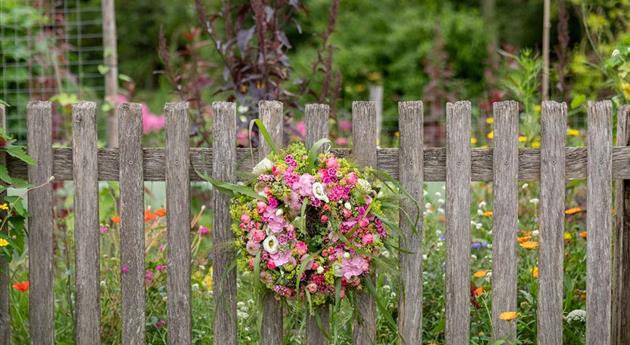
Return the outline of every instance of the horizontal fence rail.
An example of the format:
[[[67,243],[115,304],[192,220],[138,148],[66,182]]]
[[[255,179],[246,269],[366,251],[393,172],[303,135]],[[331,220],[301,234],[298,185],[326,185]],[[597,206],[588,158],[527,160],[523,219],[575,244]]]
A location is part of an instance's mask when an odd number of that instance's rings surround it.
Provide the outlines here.
[[[541,109],[541,149],[518,149],[519,104],[512,101],[494,103],[494,148],[470,148],[471,105],[468,101],[446,104],[447,147],[430,149],[423,145],[423,102],[400,102],[401,149],[378,148],[375,102],[353,102],[353,148],[336,148],[331,151],[342,157],[352,157],[358,165],[375,167],[390,173],[422,207],[423,181],[446,181],[446,219],[445,344],[464,344],[470,342],[470,211],[472,181],[492,181],[493,189],[492,339],[512,341],[518,337],[516,323],[503,321],[500,314],[517,310],[517,288],[518,180],[540,180],[540,240],[537,336],[539,344],[562,344],[562,330],[564,202],[567,179],[587,179],[587,344],[624,344],[630,339],[630,311],[627,298],[630,294],[630,239],[630,146],[630,107],[622,107],[618,113],[617,147],[612,144],[613,107],[609,100],[588,105],[588,147],[566,147],[566,103],[543,102]],[[75,181],[76,301],[76,344],[99,344],[99,310],[98,181],[120,181],[122,342],[127,345],[145,343],[144,244],[144,181],[166,181],[168,260],[167,296],[168,344],[190,345],[194,327],[191,311],[190,183],[201,180],[198,171],[222,181],[236,182],[240,173],[248,172],[270,149],[264,142],[260,149],[236,148],[237,113],[235,103],[214,102],[213,148],[193,148],[189,147],[190,123],[187,103],[166,104],[166,148],[142,148],[142,113],[139,104],[126,103],[119,106],[119,149],[97,149],[96,104],[86,101],[73,106],[73,148],[52,148],[52,108],[50,102],[31,102],[28,107],[28,151],[39,163],[29,167],[10,157],[6,157],[9,174],[27,179],[38,188],[28,191],[30,288],[29,295],[30,333],[32,344],[54,344],[53,247],[53,197],[51,179]],[[212,190],[210,206],[213,212],[214,344],[237,344],[237,282],[228,195]],[[422,210],[403,198],[400,214],[400,290],[397,323],[401,344],[422,344],[422,255],[423,221],[420,213],[416,224],[404,221]],[[374,296],[364,293],[357,297],[358,314],[351,326],[354,344],[375,344],[377,337],[377,314]],[[263,296],[262,339],[264,344],[283,344],[285,306],[269,294]],[[304,325],[307,345],[328,345],[330,331],[328,308],[317,308]],[[306,144],[328,136],[328,105],[306,105]],[[280,102],[262,101],[259,114],[277,147],[283,144],[283,108]],[[0,334],[8,334],[8,295],[0,293]],[[617,180],[616,224],[613,228],[612,180]],[[8,288],[7,276],[0,276],[0,288]]]
[[[446,181],[446,148],[424,148],[424,181]],[[472,148],[471,153],[471,181],[493,181],[493,148]],[[163,148],[143,148],[144,181],[166,181],[165,152]],[[518,180],[539,180],[540,176],[541,149],[522,148],[518,149]],[[587,149],[583,147],[565,147],[566,163],[566,179],[587,179]],[[119,149],[98,149],[98,177],[100,181],[119,181]],[[189,172],[191,181],[204,181],[194,170],[205,173],[212,171],[213,150],[209,148],[190,148],[190,163]],[[72,148],[53,148],[53,172],[56,180],[69,181],[73,179],[72,164]],[[612,152],[613,179],[630,179],[630,146],[614,146]],[[399,148],[378,148],[377,153],[377,168],[389,173],[394,178],[399,178]],[[249,173],[258,160],[257,149],[251,150],[247,148],[236,148],[237,173]],[[22,162],[7,156],[8,169],[12,177],[27,178],[27,166]],[[352,150],[348,148],[334,148],[330,151],[341,157],[351,157]]]

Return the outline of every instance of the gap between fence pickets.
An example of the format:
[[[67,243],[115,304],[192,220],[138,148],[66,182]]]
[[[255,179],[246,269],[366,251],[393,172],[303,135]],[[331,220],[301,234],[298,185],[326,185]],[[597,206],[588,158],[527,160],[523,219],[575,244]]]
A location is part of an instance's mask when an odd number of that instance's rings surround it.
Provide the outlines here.
[[[424,181],[446,181],[446,148],[424,148]],[[165,148],[143,148],[144,181],[165,181]],[[471,150],[471,181],[492,181],[493,148],[476,148]],[[577,179],[586,179],[587,153],[586,147],[565,147],[566,163],[566,178],[570,180]],[[522,148],[519,152],[518,180],[539,180],[540,170],[540,149]],[[98,155],[99,181],[115,181],[119,179],[119,149],[99,149]],[[212,170],[213,150],[208,148],[191,148],[189,173],[191,181],[204,181],[195,171],[208,172]],[[73,179],[72,164],[72,148],[53,148],[53,172],[56,180],[69,181]],[[630,179],[630,146],[615,146],[613,150],[613,179]],[[394,178],[399,178],[398,148],[379,148],[377,154],[378,168],[388,173]],[[238,148],[236,153],[237,167],[237,174],[249,172],[258,161],[257,149],[251,150],[247,148]],[[7,157],[8,170],[12,177],[27,178],[27,165],[12,157]],[[330,151],[343,158],[351,156],[353,150],[346,148],[334,148]]]

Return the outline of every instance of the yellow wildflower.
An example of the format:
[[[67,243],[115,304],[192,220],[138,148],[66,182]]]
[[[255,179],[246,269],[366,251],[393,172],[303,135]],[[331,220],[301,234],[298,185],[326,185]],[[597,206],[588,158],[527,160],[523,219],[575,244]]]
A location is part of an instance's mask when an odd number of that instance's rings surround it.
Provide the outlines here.
[[[518,139],[519,142],[523,143],[527,141],[527,137],[525,136],[519,136]]]
[[[482,278],[486,276],[487,272],[486,270],[479,270],[481,271],[477,271],[473,273],[473,276],[476,278]]]
[[[564,232],[564,239],[565,241],[569,241],[573,238],[572,237],[571,233],[567,232]]]
[[[494,138],[494,134],[492,130],[491,132],[488,133],[486,137],[491,140]]]
[[[486,211],[481,214],[485,217],[492,217],[493,215],[493,211]]]
[[[203,282],[204,287],[208,290],[212,290],[213,283],[212,274],[211,272],[204,277]]]
[[[378,81],[382,79],[382,74],[379,72],[372,72],[368,73],[368,80],[373,81]]]
[[[493,117],[490,117],[486,118],[486,123],[489,124],[493,124],[494,122],[494,121]]]
[[[530,271],[532,274],[533,278],[538,279],[539,275],[539,270],[537,266],[535,266],[531,268]]]
[[[511,321],[517,318],[518,317],[518,313],[514,311],[505,311],[507,312],[503,312],[499,315],[499,319],[503,320],[504,321]]]
[[[533,148],[540,148],[541,144],[539,141],[536,141],[532,143],[531,146]]]
[[[536,241],[526,241],[521,243],[520,242],[520,246],[525,249],[531,250],[536,249],[539,247],[539,243]]]
[[[9,209],[8,205],[7,203],[4,203],[0,204],[0,209],[3,210],[8,211]]]
[[[575,137],[580,136],[581,133],[580,130],[570,128],[568,129],[567,130],[567,135]]]
[[[539,105],[535,105],[534,108],[535,113],[540,113],[541,111],[541,106]]]
[[[570,208],[566,210],[565,209],[565,214],[568,215],[573,215],[579,213],[584,212],[584,209],[583,209],[579,207],[572,207],[574,208]]]
[[[477,142],[477,138],[473,137],[471,137],[470,142],[473,146],[474,145],[477,144],[478,140]]]
[[[5,246],[9,245],[9,243],[6,239],[2,238],[0,238],[0,247],[7,247]]]
[[[627,100],[630,100],[630,83],[622,83],[622,88],[624,96]]]

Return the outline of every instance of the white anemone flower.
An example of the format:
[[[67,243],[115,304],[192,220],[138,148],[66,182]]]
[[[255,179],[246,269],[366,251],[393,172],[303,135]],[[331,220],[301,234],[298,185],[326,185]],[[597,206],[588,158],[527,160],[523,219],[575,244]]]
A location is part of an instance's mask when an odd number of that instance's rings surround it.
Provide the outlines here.
[[[273,235],[269,235],[263,242],[263,246],[264,250],[268,252],[270,254],[275,254],[278,250],[278,243],[277,238]]]
[[[254,175],[260,175],[272,169],[273,165],[273,162],[267,158],[265,158],[258,163],[254,167],[252,171]]]
[[[314,182],[312,186],[313,195],[318,199],[327,203],[329,202],[329,200],[324,190],[324,185],[319,182]]]

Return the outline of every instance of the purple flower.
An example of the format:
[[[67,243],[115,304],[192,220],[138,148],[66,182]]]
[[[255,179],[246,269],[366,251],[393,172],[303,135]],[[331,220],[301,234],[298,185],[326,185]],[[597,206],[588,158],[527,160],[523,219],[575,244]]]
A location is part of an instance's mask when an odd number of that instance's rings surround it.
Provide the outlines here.
[[[100,233],[102,234],[106,234],[108,231],[109,230],[107,226],[103,225],[101,225],[99,229]]]
[[[127,264],[123,264],[121,267],[121,273],[127,273],[129,272],[129,268]]]
[[[162,272],[166,271],[166,265],[164,265],[160,264],[156,266],[156,271]]]
[[[208,234],[209,233],[209,229],[207,227],[203,226],[199,226],[198,233],[199,235],[203,236]]]
[[[147,284],[151,283],[154,277],[154,275],[152,271],[148,270],[145,272],[144,279],[146,284]]]
[[[480,242],[476,241],[472,243],[471,246],[472,249],[479,249],[486,248],[488,247],[488,243],[486,241],[482,241]]]
[[[155,322],[154,326],[159,329],[160,328],[164,327],[166,325],[166,321],[162,319],[161,319],[156,322]]]

